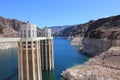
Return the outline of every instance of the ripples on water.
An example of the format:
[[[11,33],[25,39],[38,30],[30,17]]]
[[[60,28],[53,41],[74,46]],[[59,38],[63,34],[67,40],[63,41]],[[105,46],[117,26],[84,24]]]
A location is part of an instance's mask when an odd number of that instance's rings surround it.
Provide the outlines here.
[[[43,71],[43,80],[60,80],[62,71],[74,65],[82,64],[89,59],[88,58],[88,57],[79,53],[78,49],[70,45],[70,40],[62,39],[54,39],[54,55],[55,65],[55,69],[51,71],[46,71],[48,72]],[[0,50],[0,80],[18,80],[18,58],[17,49],[10,49],[6,50]]]
[[[17,78],[18,72],[18,58],[16,57],[18,57],[17,53],[17,49],[9,49],[5,50],[0,50],[0,80],[18,80],[18,76]]]

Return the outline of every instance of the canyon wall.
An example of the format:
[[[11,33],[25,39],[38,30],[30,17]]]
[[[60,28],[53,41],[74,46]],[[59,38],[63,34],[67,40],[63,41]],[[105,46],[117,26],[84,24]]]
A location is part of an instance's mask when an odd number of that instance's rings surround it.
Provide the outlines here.
[[[95,57],[91,59],[87,62],[82,65],[81,65],[67,69],[67,70],[62,72],[63,77],[64,77],[69,80],[120,80],[120,61],[119,63],[120,55],[120,48],[114,47],[113,47],[108,50]]]
[[[71,41],[71,45],[76,46],[82,46],[82,43],[83,37],[74,37]]]
[[[62,72],[62,76],[69,80],[120,80],[120,61],[119,63],[120,57],[120,15],[116,16],[114,16],[106,18],[99,19],[94,22],[93,24],[89,25],[89,26],[83,37],[82,43],[83,47],[82,47],[81,51],[90,56],[94,56],[87,62],[82,65],[81,65],[74,67],[73,67]]]

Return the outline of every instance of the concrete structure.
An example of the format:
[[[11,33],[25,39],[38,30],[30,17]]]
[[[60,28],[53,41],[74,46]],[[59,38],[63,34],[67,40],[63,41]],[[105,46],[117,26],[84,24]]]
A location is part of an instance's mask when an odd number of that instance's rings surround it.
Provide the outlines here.
[[[46,37],[48,39],[43,40],[42,39],[40,43],[41,43],[40,47],[41,45],[41,60],[42,66],[42,70],[50,70],[54,68],[54,60],[53,47],[53,40],[49,38],[51,38],[51,30],[49,28],[45,27],[42,31],[42,37]]]
[[[46,27],[42,30],[42,37],[51,37],[51,29],[50,29]]]
[[[18,67],[19,71],[18,72],[19,76],[19,80],[42,80],[42,70],[50,70],[54,69],[54,62],[53,45],[53,37],[51,37],[51,30],[47,28],[43,29],[42,33],[42,37],[37,37],[37,32],[36,25],[33,25],[29,23],[25,24],[21,27],[21,38],[2,38],[1,37],[0,42],[16,42],[17,40],[18,44],[18,52],[19,50],[18,57]]]

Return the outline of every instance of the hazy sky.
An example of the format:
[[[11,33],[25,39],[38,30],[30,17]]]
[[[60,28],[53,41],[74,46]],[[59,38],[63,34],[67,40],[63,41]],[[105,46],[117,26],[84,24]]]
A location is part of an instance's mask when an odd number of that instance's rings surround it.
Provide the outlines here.
[[[74,24],[78,24],[87,22],[92,19],[96,19],[109,16],[118,15],[120,14],[120,0],[0,0],[0,16],[2,16],[6,18],[14,18],[23,21],[30,21],[30,22],[35,24],[39,26],[39,27],[50,26],[68,25]]]

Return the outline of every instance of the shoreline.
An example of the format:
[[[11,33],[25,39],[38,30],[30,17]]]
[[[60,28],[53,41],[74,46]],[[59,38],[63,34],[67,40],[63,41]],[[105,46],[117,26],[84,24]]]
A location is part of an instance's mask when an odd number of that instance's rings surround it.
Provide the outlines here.
[[[6,43],[1,43],[0,46],[0,50],[3,50],[11,48],[17,48],[18,46],[17,42],[8,42]]]
[[[119,48],[111,47],[113,48],[111,48],[108,50],[104,52],[99,55],[92,58],[88,61],[85,63],[81,65],[79,65],[75,67],[67,69],[64,71],[63,71],[61,75],[69,80],[95,80],[93,79],[98,80],[120,80],[120,68],[119,64],[120,66],[119,60],[120,56],[120,52]],[[115,62],[116,61],[118,62]]]

